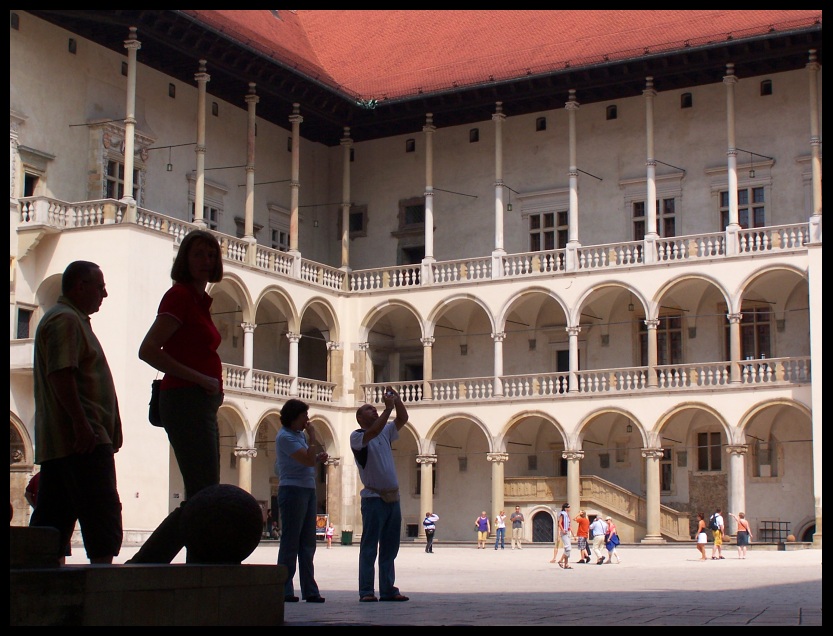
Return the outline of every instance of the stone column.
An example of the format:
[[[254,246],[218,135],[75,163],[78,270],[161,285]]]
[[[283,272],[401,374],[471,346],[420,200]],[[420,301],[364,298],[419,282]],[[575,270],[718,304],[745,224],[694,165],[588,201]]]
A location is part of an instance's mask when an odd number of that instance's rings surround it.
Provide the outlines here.
[[[291,379],[290,382],[290,395],[294,396],[298,396],[298,344],[301,338],[301,334],[288,332],[286,336],[289,341],[289,375]]]
[[[648,358],[647,362],[648,370],[648,387],[658,387],[658,377],[656,367],[658,363],[658,354],[657,331],[659,324],[659,319],[644,320],[647,330],[647,350]]]
[[[422,401],[429,401],[433,399],[433,396],[430,382],[433,378],[433,345],[435,341],[435,337],[426,337],[421,339],[423,347],[423,382]],[[431,510],[429,508],[425,510]]]
[[[741,511],[745,511],[745,457],[748,453],[748,444],[729,444],[726,449],[729,456],[729,488],[728,507],[724,519],[725,526],[729,534],[735,535],[737,530],[736,522],[729,514],[730,510],[736,514]]]
[[[502,102],[496,102],[496,107],[492,119],[495,123],[495,232],[493,257],[505,256],[504,241],[504,204],[503,159],[503,126],[506,116],[502,111]],[[493,263],[493,272],[495,272],[495,264],[498,264],[497,271],[502,273],[499,258],[494,258]]]
[[[506,332],[493,332],[491,335],[494,341],[494,381],[493,392],[494,396],[503,396],[503,391],[502,379],[503,371],[503,343],[506,336]]]
[[[730,331],[730,382],[735,383],[740,383],[742,379],[741,375],[742,371],[742,367],[740,359],[741,355],[741,342],[740,325],[742,317],[742,313],[735,313],[733,314],[728,314],[729,327]]]
[[[290,243],[288,253],[298,260],[299,252],[299,194],[300,184],[299,180],[300,168],[300,124],[304,121],[300,114],[300,103],[293,103],[293,112],[289,119],[292,130],[291,174],[290,183]],[[298,263],[298,274],[300,274],[300,263]]]
[[[660,508],[660,461],[663,456],[663,448],[643,448],[641,454],[646,460],[646,536],[642,539],[642,543],[651,544],[657,544],[667,542],[661,537]]]
[[[727,140],[728,144],[727,159],[728,192],[729,204],[729,224],[725,229],[727,234],[726,251],[727,255],[735,255],[738,251],[738,233],[741,228],[738,221],[737,168],[737,153],[735,135],[735,88],[738,80],[734,72],[734,64],[729,62],[726,66],[727,71],[722,81],[726,87],[727,109]]]
[[[569,97],[565,105],[568,115],[569,143],[569,170],[568,174],[569,186],[568,233],[569,238],[566,253],[566,271],[575,271],[577,267],[577,251],[580,246],[578,230],[578,187],[577,180],[578,176],[576,142],[576,113],[580,106],[576,99],[576,89],[569,89]]]
[[[341,508],[341,482],[340,457],[329,457],[325,462],[326,470],[326,512],[330,516],[330,520],[334,526],[341,528],[343,518]]]
[[[568,389],[572,393],[579,392],[578,370],[579,372],[578,337],[581,330],[581,326],[574,326],[570,327],[566,327],[569,343],[569,352],[568,350],[569,364]]]
[[[253,382],[253,337],[254,331],[257,325],[253,323],[243,322],[241,325],[244,337],[243,342],[244,351],[243,352],[243,365],[246,371],[244,379],[244,388],[252,388]]]
[[[423,284],[432,282],[432,267],[435,261],[434,254],[433,225],[434,198],[433,179],[433,139],[436,129],[433,123],[433,113],[426,113],[426,124],[422,127],[425,135],[426,150],[425,169],[425,178],[426,184],[424,193],[425,203],[424,243],[425,251],[421,274],[421,280]]]
[[[344,135],[339,142],[342,147],[343,167],[342,176],[341,233],[341,269],[349,273],[350,269],[349,261],[350,231],[351,188],[351,175],[350,158],[353,142],[350,136],[350,127],[344,127]],[[345,290],[349,290],[349,283],[348,283]],[[349,275],[344,280],[349,281]]]
[[[256,106],[259,102],[259,98],[255,93],[256,86],[255,82],[249,82],[249,91],[245,98],[248,107],[247,128],[247,160],[245,169],[246,173],[246,189],[244,213],[244,240],[250,244],[247,253],[247,263],[253,266],[256,262],[256,240],[254,236],[254,193],[255,171],[256,123]]]
[[[580,484],[580,478],[581,474],[580,470],[581,462],[585,455],[584,451],[568,450],[562,451],[562,457],[567,460],[567,492],[565,501],[570,503],[572,509],[578,511],[581,507],[582,494]],[[565,502],[556,502],[560,508],[560,504]]]
[[[234,449],[234,454],[237,460],[238,486],[242,489],[251,494],[252,474],[252,461],[257,455],[257,448],[246,448],[238,447]]]
[[[417,455],[416,461],[420,468],[420,516],[428,511],[433,511],[433,468],[438,459],[436,454],[431,455]],[[424,528],[421,523],[418,523],[418,539],[422,541],[426,541]]]
[[[654,88],[653,77],[649,76],[646,79],[646,85],[643,95],[645,99],[647,159],[646,160],[646,183],[647,187],[645,207],[645,214],[646,228],[644,240],[644,263],[655,263],[656,243],[658,237],[657,226],[657,214],[656,167],[654,141],[654,103],[657,92]]]
[[[210,75],[206,73],[206,60],[202,58],[199,62],[199,71],[195,75],[198,87],[197,126],[197,140],[195,148],[196,160],[196,173],[194,207],[194,222],[201,229],[205,229],[207,225],[204,218],[205,159],[206,151],[206,100],[207,84],[210,80]]]
[[[343,367],[343,356],[341,350],[341,342],[326,341],[327,353],[327,381],[335,384],[332,397],[334,402],[339,401],[342,393],[343,379],[342,369]]]
[[[136,216],[136,201],[133,196],[134,178],[135,132],[136,119],[135,114],[137,62],[137,51],[141,48],[141,44],[137,37],[137,27],[129,27],[129,39],[124,41],[124,45],[127,50],[127,88],[124,147],[124,192],[121,201],[129,206],[126,215],[131,222],[135,222]]]
[[[487,460],[492,464],[492,520],[496,517],[500,511],[504,506],[505,486],[504,481],[504,467],[505,463],[509,458],[509,454],[505,452],[496,452],[492,453],[487,453]]]

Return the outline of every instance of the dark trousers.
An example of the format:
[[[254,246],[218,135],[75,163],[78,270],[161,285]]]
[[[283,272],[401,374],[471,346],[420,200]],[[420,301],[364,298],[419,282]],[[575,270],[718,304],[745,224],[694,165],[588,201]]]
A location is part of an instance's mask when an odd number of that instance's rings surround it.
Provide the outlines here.
[[[427,544],[425,550],[427,552],[433,552],[433,545],[435,530],[429,529],[425,531],[426,533]]]
[[[128,563],[170,563],[184,547],[184,537],[179,525],[182,509],[187,504],[187,500],[202,489],[220,482],[219,438],[217,412],[223,400],[223,395],[209,395],[200,387],[185,387],[161,391],[160,396],[160,411],[163,424],[168,436],[184,481],[186,501],[167,516]]]

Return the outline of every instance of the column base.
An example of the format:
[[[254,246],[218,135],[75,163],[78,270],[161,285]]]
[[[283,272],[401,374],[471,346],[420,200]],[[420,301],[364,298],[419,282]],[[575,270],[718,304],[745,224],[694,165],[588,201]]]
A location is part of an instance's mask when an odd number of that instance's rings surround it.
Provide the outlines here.
[[[652,544],[654,545],[665,544],[668,542],[660,535],[646,535],[641,542],[643,544]]]

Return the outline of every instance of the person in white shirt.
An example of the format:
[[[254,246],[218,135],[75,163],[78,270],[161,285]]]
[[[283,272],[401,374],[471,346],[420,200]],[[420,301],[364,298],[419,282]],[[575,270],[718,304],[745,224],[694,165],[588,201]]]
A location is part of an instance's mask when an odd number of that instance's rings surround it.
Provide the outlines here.
[[[439,516],[429,511],[424,518],[423,523],[427,542],[425,550],[426,553],[433,553],[433,544],[436,527],[435,523],[439,520]]]
[[[497,550],[498,548],[503,549],[505,548],[505,538],[506,526],[505,522],[506,518],[505,511],[501,510],[494,520],[496,534],[494,550]]]
[[[596,555],[598,565],[603,564],[607,556],[607,552],[605,544],[605,536],[607,532],[607,525],[601,516],[597,516],[590,526],[590,531],[593,537],[592,541],[593,551]]]

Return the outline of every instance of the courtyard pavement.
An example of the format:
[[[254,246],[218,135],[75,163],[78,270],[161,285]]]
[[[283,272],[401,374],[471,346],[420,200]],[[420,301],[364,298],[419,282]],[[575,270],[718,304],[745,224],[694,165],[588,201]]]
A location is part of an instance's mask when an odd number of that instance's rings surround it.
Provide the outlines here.
[[[577,564],[574,549],[571,570],[563,570],[551,563],[552,545],[526,545],[523,550],[479,550],[473,545],[445,544],[437,540],[433,554],[424,553],[424,544],[403,544],[396,562],[397,586],[411,601],[400,603],[360,603],[357,588],[358,545],[335,545],[329,550],[320,542],[315,557],[316,579],[326,603],[290,603],[285,605],[285,626],[456,625],[525,626],[550,625],[631,625],[646,626],[695,625],[822,626],[822,551],[818,549],[775,550],[773,546],[752,546],[745,560],[738,559],[734,544],[724,551],[725,560],[701,562],[694,544],[661,546],[620,545],[622,564]],[[262,542],[244,563],[269,564],[276,562],[278,542]],[[85,563],[83,546],[76,546],[67,563]],[[138,548],[125,546],[115,561],[120,564],[130,558]],[[294,592],[300,595],[297,573]],[[184,550],[174,562],[184,562]]]

